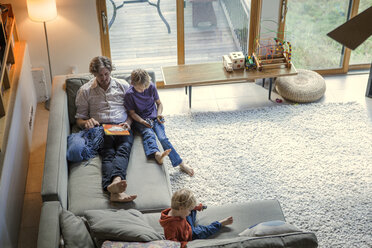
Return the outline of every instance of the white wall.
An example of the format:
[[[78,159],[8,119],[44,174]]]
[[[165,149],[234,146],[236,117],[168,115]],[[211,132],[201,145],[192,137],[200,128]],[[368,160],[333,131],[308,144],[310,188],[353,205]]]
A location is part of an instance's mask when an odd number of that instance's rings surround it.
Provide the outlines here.
[[[50,81],[47,52],[43,24],[31,21],[28,17],[26,4],[26,0],[0,1],[12,4],[16,20],[20,40],[25,40],[28,45],[21,78],[19,82],[12,121],[12,126],[9,132],[9,141],[0,175],[0,247],[16,247],[21,219],[23,202],[32,134],[32,130],[28,129],[28,119],[31,105],[36,111],[36,96],[32,80],[31,67],[44,67],[47,81],[50,91]],[[57,0],[58,17],[47,24],[47,28],[53,76],[70,73],[72,66],[76,66],[79,73],[88,71],[88,66],[91,58],[101,54],[99,31],[95,0]]]
[[[36,96],[32,80],[30,59],[27,46],[18,85],[15,93],[16,97],[14,102],[13,115],[11,121],[12,125],[9,129],[9,136],[6,150],[2,152],[0,157],[3,159],[3,163],[0,167],[0,247],[16,247],[20,227],[27,172],[29,157],[31,146],[33,126],[33,121],[30,129],[29,126],[30,107],[32,106],[35,114],[36,106]],[[34,121],[34,113],[32,118]]]
[[[58,16],[55,20],[46,23],[48,37],[52,71],[53,76],[71,73],[71,66],[77,66],[77,73],[88,72],[88,66],[91,59],[96,56],[101,54],[99,30],[96,9],[96,0],[56,0]],[[26,0],[12,0],[3,2],[11,2],[17,23],[19,36],[21,40],[27,41],[29,48],[32,67],[42,67],[45,69],[47,84],[50,88],[50,81],[47,52],[44,29],[43,23],[33,22],[28,17]]]

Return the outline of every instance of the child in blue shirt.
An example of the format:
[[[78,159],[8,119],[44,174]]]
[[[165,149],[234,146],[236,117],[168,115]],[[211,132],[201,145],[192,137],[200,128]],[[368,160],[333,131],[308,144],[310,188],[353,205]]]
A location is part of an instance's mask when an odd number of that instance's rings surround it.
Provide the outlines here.
[[[163,110],[163,106],[161,102],[156,88],[154,84],[150,82],[150,77],[146,70],[140,69],[135,69],[131,74],[131,86],[125,95],[124,100],[125,107],[132,118],[135,122],[133,124],[134,128],[140,132],[143,138],[143,143],[146,156],[151,158],[155,158],[158,164],[162,164],[165,156],[169,156],[173,167],[180,166],[180,169],[192,177],[194,175],[194,171],[190,166],[186,165],[174,148],[165,134],[164,124],[164,118],[162,114]],[[161,153],[157,145],[155,134],[157,136],[164,150],[165,151]]]

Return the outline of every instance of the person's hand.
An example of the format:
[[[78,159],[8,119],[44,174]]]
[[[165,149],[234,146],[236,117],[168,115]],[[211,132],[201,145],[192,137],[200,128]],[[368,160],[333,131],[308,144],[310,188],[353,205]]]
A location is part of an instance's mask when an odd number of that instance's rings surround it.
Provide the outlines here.
[[[123,127],[121,128],[128,130],[128,132],[131,128],[131,126],[126,122],[118,124]]]
[[[84,125],[84,128],[87,129],[94,128],[92,127],[98,126],[101,124],[93,118],[91,118],[87,120],[86,121]]]
[[[165,122],[164,117],[163,115],[158,115],[157,118],[158,122],[162,124]]]
[[[151,124],[144,120],[142,120],[141,124],[142,124],[147,127],[150,128],[152,128]]]

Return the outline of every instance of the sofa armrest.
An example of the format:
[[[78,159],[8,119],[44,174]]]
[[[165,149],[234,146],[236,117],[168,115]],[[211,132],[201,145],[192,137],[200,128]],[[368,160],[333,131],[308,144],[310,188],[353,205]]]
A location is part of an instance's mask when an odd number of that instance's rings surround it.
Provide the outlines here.
[[[62,210],[60,203],[57,201],[51,201],[49,202],[44,202],[41,211],[38,236],[37,245],[38,248],[51,248],[55,247],[56,248],[60,246],[61,234],[60,230],[59,217],[60,213]]]
[[[66,76],[56,76],[53,81],[52,96],[50,105],[49,122],[47,135],[47,139],[42,187],[41,193],[43,201],[60,201],[63,207],[67,208],[67,194],[68,172],[68,163],[66,159],[67,141],[67,137],[70,132],[70,128],[68,116],[67,99],[67,95],[65,91],[65,82]]]

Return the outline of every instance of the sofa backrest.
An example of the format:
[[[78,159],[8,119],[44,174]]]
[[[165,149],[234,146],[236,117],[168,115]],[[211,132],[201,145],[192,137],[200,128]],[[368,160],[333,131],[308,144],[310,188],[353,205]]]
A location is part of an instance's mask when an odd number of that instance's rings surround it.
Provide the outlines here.
[[[76,108],[75,103],[76,95],[80,87],[84,84],[88,82],[93,78],[93,74],[76,74],[78,75],[73,75],[69,76],[66,80],[66,91],[68,99],[68,113],[70,125],[72,126],[75,124],[75,120]],[[131,72],[129,71],[118,71],[116,72],[112,72],[112,77],[125,80],[126,81],[130,84],[131,82]],[[156,80],[154,71],[151,69],[147,69],[147,71],[151,77],[151,81],[156,85]]]

